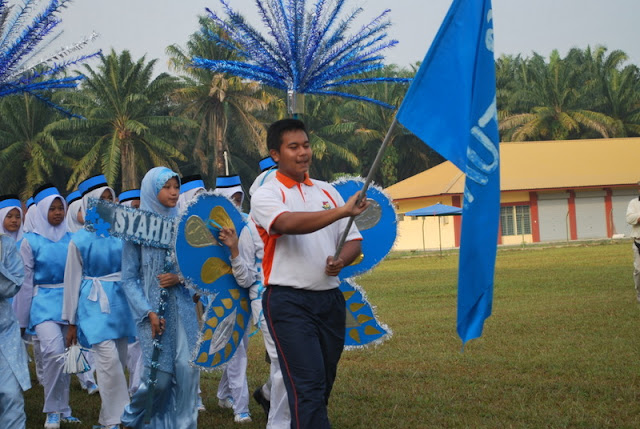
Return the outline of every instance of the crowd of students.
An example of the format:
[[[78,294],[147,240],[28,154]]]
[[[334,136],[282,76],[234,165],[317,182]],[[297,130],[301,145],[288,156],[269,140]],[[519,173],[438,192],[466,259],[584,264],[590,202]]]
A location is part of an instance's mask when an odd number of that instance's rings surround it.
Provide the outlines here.
[[[69,404],[70,376],[63,370],[65,349],[76,342],[88,350],[94,374],[82,374],[81,383],[89,393],[99,392],[102,401],[98,421],[101,428],[142,428],[150,418],[150,427],[160,429],[196,428],[199,410],[204,409],[200,395],[199,370],[189,363],[200,332],[196,308],[200,297],[186,287],[165,249],[142,245],[110,236],[101,236],[82,228],[90,198],[117,202],[168,217],[176,217],[205,187],[200,177],[183,178],[166,167],[155,167],[142,178],[140,190],[127,190],[117,197],[102,174],[87,179],[65,199],[53,185],[40,186],[25,206],[13,195],[0,197],[0,398],[0,427],[22,428],[26,423],[22,392],[30,387],[24,340],[32,344],[38,381],[44,389],[45,429],[58,429],[62,423],[77,423]],[[232,228],[222,228],[218,240],[230,248],[233,274],[241,287],[249,288],[254,325],[262,331],[271,371],[267,382],[252,394],[268,415],[267,429],[329,427],[326,409],[344,340],[344,301],[338,289],[337,272],[359,254],[359,233],[354,226],[340,259],[328,257],[348,216],[360,214],[367,205],[352,198],[345,204],[332,186],[308,178],[311,152],[303,123],[282,121],[271,126],[271,155],[281,163],[279,170],[271,157],[260,162],[262,171],[249,190],[261,202],[251,216],[245,215],[246,225],[239,234]],[[246,333],[233,358],[225,367],[217,390],[218,406],[233,409],[235,423],[251,422],[246,371],[248,337]],[[244,195],[238,176],[218,177],[215,193],[230,198],[241,211]],[[291,306],[315,308],[320,298],[325,308],[308,320],[306,309],[291,313]],[[266,284],[270,300],[289,307],[286,312],[262,299]],[[300,326],[319,332],[312,344]],[[299,259],[302,266],[276,267],[272,264],[290,263],[290,258]],[[152,365],[152,353],[160,342],[163,351]],[[309,268],[320,247],[326,253]],[[164,301],[163,315],[158,314],[158,303]],[[276,250],[275,239],[282,243]]]

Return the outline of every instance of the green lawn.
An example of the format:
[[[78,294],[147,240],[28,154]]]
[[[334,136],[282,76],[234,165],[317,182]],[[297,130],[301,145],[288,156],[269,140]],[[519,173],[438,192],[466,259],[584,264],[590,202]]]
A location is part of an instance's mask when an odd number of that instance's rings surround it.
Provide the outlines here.
[[[640,342],[638,338],[640,311],[633,292],[631,243],[596,242],[567,247],[536,247],[500,249],[497,260],[493,315],[486,321],[483,337],[468,343],[463,352],[455,330],[457,274],[457,254],[393,255],[370,274],[358,279],[376,308],[380,320],[390,326],[395,334],[382,346],[344,353],[329,409],[334,428],[505,428],[561,428],[640,428]],[[208,410],[200,416],[200,428],[234,428],[231,411],[218,409],[215,395],[219,372],[202,374],[203,396]],[[97,423],[99,396],[88,397],[73,380],[71,396],[74,413],[86,423],[67,427],[88,428]],[[269,374],[260,335],[251,338],[249,376],[251,393]],[[36,386],[26,393],[28,428],[42,428],[42,387]],[[261,408],[252,401],[251,406],[254,423],[244,427],[265,427],[266,420]]]

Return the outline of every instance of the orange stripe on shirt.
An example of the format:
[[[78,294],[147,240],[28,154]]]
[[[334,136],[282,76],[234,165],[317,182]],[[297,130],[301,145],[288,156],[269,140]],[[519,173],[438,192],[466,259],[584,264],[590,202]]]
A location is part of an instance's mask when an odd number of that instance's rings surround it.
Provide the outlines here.
[[[338,206],[335,201],[327,190],[323,189],[323,191],[332,202],[334,206],[334,208],[337,208]]]

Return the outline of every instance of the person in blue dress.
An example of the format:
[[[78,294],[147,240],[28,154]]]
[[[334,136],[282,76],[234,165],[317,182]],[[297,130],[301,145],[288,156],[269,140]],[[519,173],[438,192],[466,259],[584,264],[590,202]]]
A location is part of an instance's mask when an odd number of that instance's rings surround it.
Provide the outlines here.
[[[25,269],[25,278],[21,289],[15,298],[14,307],[21,328],[35,331],[40,343],[43,366],[44,403],[43,412],[46,413],[45,429],[56,429],[60,427],[60,422],[79,422],[73,415],[69,402],[69,392],[70,376],[63,372],[64,361],[58,357],[65,352],[65,339],[67,324],[62,318],[62,309],[64,289],[64,273],[69,242],[71,237],[65,222],[66,203],[64,199],[53,185],[47,184],[37,189],[34,196],[33,231],[25,233],[20,249]]]
[[[137,390],[140,383],[140,379],[142,371],[142,352],[140,344],[137,337],[134,342],[130,342],[128,345],[126,366],[129,374],[128,389],[131,397]],[[121,205],[138,209],[140,205],[140,189],[131,189],[122,192],[118,197],[118,201]]]
[[[23,392],[31,387],[25,347],[21,338],[19,326],[9,301],[19,290],[23,282],[24,276],[24,267],[14,241],[8,234],[0,234],[0,399],[0,428],[24,429],[26,424],[26,417],[24,407]]]
[[[118,428],[123,410],[129,401],[128,389],[124,369],[126,363],[128,340],[136,335],[135,328],[126,298],[120,286],[121,274],[122,242],[119,238],[109,236],[104,237],[83,228],[73,234],[69,246],[64,278],[65,282],[62,318],[70,323],[67,333],[67,345],[76,344],[79,338],[82,346],[91,347],[94,357],[101,401],[99,423],[105,428]],[[115,193],[107,184],[104,175],[90,177],[79,185],[79,189],[82,194],[82,208],[86,214],[89,198],[115,201]]]
[[[67,195],[66,199],[67,205],[66,222],[68,230],[72,234],[83,228],[84,224],[82,212],[82,193],[78,190],[76,190]],[[95,364],[93,356],[93,352],[90,350],[84,353],[90,368],[88,371],[76,374],[82,388],[84,390],[91,395],[99,391],[98,386],[95,382]],[[34,337],[34,351],[37,344],[37,337]]]
[[[123,246],[123,286],[137,327],[138,335],[143,351],[145,370],[140,386],[125,409],[121,421],[126,428],[143,428],[148,394],[152,394],[153,402],[150,412],[152,429],[189,429],[197,427],[197,394],[199,371],[190,364],[192,351],[198,339],[198,324],[192,298],[194,292],[187,289],[175,272],[170,254],[167,249],[139,245],[126,241]],[[165,167],[155,167],[147,173],[141,183],[141,209],[168,217],[177,217],[177,205],[180,189],[179,175]],[[158,337],[162,347],[157,363],[153,364],[157,371],[155,384],[151,385],[149,379],[154,338]],[[163,320],[158,317],[158,310],[162,288],[168,293]]]

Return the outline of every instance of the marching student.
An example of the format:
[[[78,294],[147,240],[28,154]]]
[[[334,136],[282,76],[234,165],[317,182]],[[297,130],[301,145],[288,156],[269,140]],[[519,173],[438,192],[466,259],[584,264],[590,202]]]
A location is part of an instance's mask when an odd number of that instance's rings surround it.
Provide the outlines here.
[[[67,210],[66,221],[69,232],[74,233],[79,230],[83,228],[84,223],[81,211],[82,207],[82,194],[78,189],[69,194],[66,198],[67,205],[68,209]]]
[[[338,362],[344,347],[345,325],[345,299],[339,288],[340,281],[337,275],[359,255],[361,236],[354,224],[338,257],[334,259],[334,253],[348,222],[346,218],[360,214],[369,206],[366,200],[358,202],[355,194],[345,203],[336,189],[326,182],[310,179],[308,172],[313,157],[305,124],[296,119],[284,119],[271,124],[267,133],[267,144],[271,156],[278,164],[276,178],[257,189],[252,198],[251,217],[255,222],[264,244],[263,272],[266,289],[262,301],[266,323],[275,343],[289,402],[292,428],[330,428],[327,406],[337,371]]]
[[[123,291],[120,286],[121,274],[122,242],[119,238],[108,236],[104,237],[83,228],[73,234],[69,246],[64,278],[65,284],[62,318],[70,323],[66,336],[67,346],[79,342],[86,347],[90,347],[93,353],[101,400],[99,423],[105,428],[118,428],[123,410],[130,400],[124,369],[126,363],[128,340],[136,335],[131,313]],[[78,188],[82,195],[82,213],[87,213],[89,198],[115,201],[115,192],[108,186],[104,175],[98,175],[81,182]]]
[[[261,265],[264,255],[264,245],[254,222],[249,215],[246,227],[242,230],[239,239],[233,230],[224,228],[220,234],[220,240],[230,248],[232,256],[231,260],[233,273],[239,285],[243,287],[250,287],[250,294],[252,313],[254,324],[260,328],[270,364],[270,374],[268,382],[257,388],[253,394],[254,399],[262,406],[267,416],[267,429],[287,429],[291,427],[291,422],[286,390],[284,383],[274,342],[269,332],[262,309],[262,295],[264,290]],[[256,179],[250,188],[250,195],[254,194],[259,187],[275,178],[275,164],[269,156],[270,163]],[[260,162],[261,167],[265,164],[264,160]]]
[[[23,234],[23,221],[22,205],[17,195],[5,195],[0,197],[0,232],[9,236],[14,240],[17,249],[19,250]]]
[[[1,233],[0,238],[0,345],[0,396],[1,400],[0,409],[0,427],[7,428],[24,429],[26,425],[23,392],[31,387],[25,347],[21,338],[19,326],[9,301],[19,290],[23,282],[24,276],[24,267],[14,241],[8,233]],[[4,199],[0,204],[13,204]],[[13,229],[13,225],[8,229]]]
[[[69,232],[74,233],[83,228],[84,224],[84,218],[82,212],[82,193],[78,190],[71,192],[66,198],[67,206],[66,222]],[[89,350],[85,355],[87,361],[90,366],[89,370],[83,373],[76,374],[82,388],[84,390],[90,395],[91,395],[99,391],[98,386],[95,381],[95,366],[93,352]],[[34,345],[38,342],[36,336]]]
[[[167,249],[135,244],[126,240],[123,246],[123,285],[135,322],[144,357],[145,372],[139,387],[126,407],[121,420],[125,427],[136,428],[144,427],[147,396],[152,393],[151,426],[155,429],[189,429],[197,427],[197,395],[199,370],[190,365],[191,353],[196,344],[199,330],[191,293],[181,282],[172,265]],[[156,167],[147,172],[141,183],[141,209],[168,217],[177,217],[177,205],[180,189],[179,175],[165,167]],[[159,319],[158,312],[162,288],[168,295],[164,305],[164,319]],[[157,362],[152,362],[154,340],[158,341],[161,348]],[[157,370],[156,379],[150,382],[149,378],[152,366]]]
[[[192,175],[181,178],[181,183],[180,194],[177,207],[179,212],[181,212],[185,209],[189,202],[193,200],[198,194],[206,190],[204,182],[200,175]]]
[[[136,338],[134,342],[130,342],[128,345],[126,366],[129,373],[128,390],[131,397],[137,390],[140,383],[140,378],[142,374],[142,352],[139,340]],[[132,190],[123,191],[118,197],[118,201],[121,205],[131,207],[136,209],[140,207],[140,189],[130,189]]]
[[[26,208],[23,218],[23,232],[29,232],[33,230],[33,222],[32,222],[34,210],[31,208],[35,206],[34,198],[30,196],[27,200],[25,204]]]
[[[21,289],[15,298],[14,305],[21,329],[34,329],[39,340],[43,364],[44,406],[42,411],[46,414],[45,429],[59,429],[61,421],[68,422],[80,422],[72,414],[69,404],[69,390],[70,376],[63,372],[64,361],[58,357],[65,351],[65,337],[68,325],[62,318],[62,309],[64,290],[64,270],[70,237],[65,222],[66,203],[64,199],[53,185],[48,184],[37,189],[34,196],[33,231],[25,233],[20,250],[25,269],[25,278]]]
[[[185,211],[190,202],[196,198],[199,193],[206,191],[205,185],[200,174],[195,174],[197,175],[186,176],[181,179],[180,193],[177,205],[179,215],[180,214]],[[204,307],[207,303],[207,298],[195,293],[194,298],[196,308],[196,312],[200,328],[203,322],[202,318],[204,311]],[[206,408],[202,399],[200,384],[199,382],[198,391],[198,400],[197,405],[198,411],[206,411]]]
[[[248,335],[246,331],[243,338],[239,343],[234,355],[224,368],[217,393],[219,407],[233,409],[234,415],[234,421],[237,423],[247,423],[252,422],[249,411],[249,397],[248,384],[246,372],[247,366],[247,351]],[[230,176],[219,176],[216,180],[216,185],[215,194],[224,196],[231,200],[241,212],[244,196],[244,192],[241,185],[240,177],[236,175]],[[245,287],[249,287],[253,283],[253,279],[248,282],[248,286],[239,285]]]

